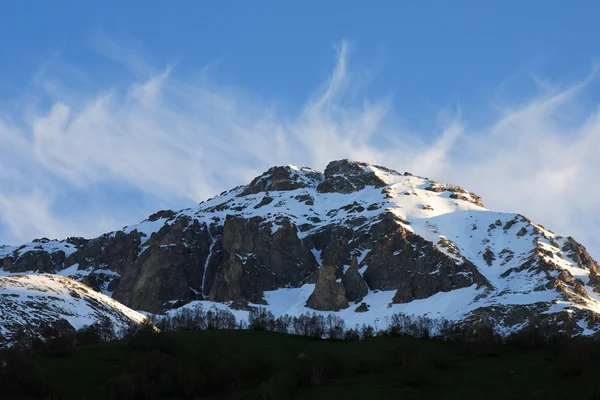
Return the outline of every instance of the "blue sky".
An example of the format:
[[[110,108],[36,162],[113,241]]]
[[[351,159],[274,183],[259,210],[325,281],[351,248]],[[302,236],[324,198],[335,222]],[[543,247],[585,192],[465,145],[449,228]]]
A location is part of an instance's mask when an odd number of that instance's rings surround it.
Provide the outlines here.
[[[414,103],[433,102],[444,104],[460,101],[471,107],[505,81],[525,72],[571,80],[589,72],[589,64],[600,52],[596,17],[600,7],[595,1],[579,1],[569,7],[562,1],[432,1],[412,2],[380,1],[375,3],[364,1],[262,1],[254,2],[232,1],[64,1],[28,3],[16,0],[3,1],[0,17],[0,44],[3,51],[3,90],[16,95],[48,58],[58,57],[60,61],[83,70],[101,82],[110,83],[122,72],[95,51],[94,41],[103,34],[125,46],[135,47],[146,60],[157,66],[178,62],[178,73],[194,73],[200,68],[212,65],[213,79],[222,84],[231,84],[298,105],[331,70],[332,45],[343,39],[349,40],[359,53],[353,62],[377,70],[377,79],[371,87],[374,93],[397,93],[396,100],[405,107],[418,108]]]
[[[381,2],[337,1],[172,1],[78,1],[30,2],[10,0],[0,3],[0,225],[0,243],[17,243],[41,236],[93,235],[141,220],[157,209],[188,207],[229,187],[245,183],[272,164],[299,164],[322,169],[330,159],[348,157],[373,162],[461,185],[481,195],[489,208],[522,213],[550,228],[582,240],[600,259],[600,240],[597,235],[600,189],[594,187],[600,168],[596,155],[600,147],[596,66],[600,56],[599,3],[591,1],[463,1]]]

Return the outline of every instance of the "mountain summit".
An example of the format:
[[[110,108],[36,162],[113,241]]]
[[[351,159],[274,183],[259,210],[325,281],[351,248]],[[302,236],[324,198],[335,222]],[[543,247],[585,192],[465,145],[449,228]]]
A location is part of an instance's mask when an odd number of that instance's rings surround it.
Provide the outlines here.
[[[0,246],[3,274],[42,272],[70,276],[134,309],[154,313],[196,305],[229,307],[241,314],[256,306],[266,307],[274,313],[295,315],[309,311],[338,313],[348,324],[377,322],[399,312],[473,323],[483,321],[508,334],[532,323],[570,334],[595,334],[599,331],[600,293],[599,267],[583,246],[570,237],[559,236],[519,214],[490,211],[483,206],[481,197],[460,187],[374,165],[348,160],[331,161],[324,172],[293,166],[275,166],[245,185],[229,190],[190,209],[159,211],[141,223],[91,239],[69,238],[63,241],[40,239],[19,247]]]

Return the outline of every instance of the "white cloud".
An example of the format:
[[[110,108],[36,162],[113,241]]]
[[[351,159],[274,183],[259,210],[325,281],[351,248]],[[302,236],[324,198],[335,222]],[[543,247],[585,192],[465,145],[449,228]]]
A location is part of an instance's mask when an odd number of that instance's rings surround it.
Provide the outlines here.
[[[40,236],[61,237],[77,234],[91,236],[142,219],[157,208],[190,205],[250,179],[272,165],[293,163],[322,169],[331,160],[346,157],[371,162],[458,184],[483,196],[485,204],[495,209],[522,213],[554,230],[576,236],[600,255],[600,241],[594,234],[600,212],[600,189],[594,184],[600,171],[600,119],[598,109],[587,107],[581,96],[595,81],[595,71],[581,82],[562,88],[551,82],[534,76],[539,92],[524,103],[495,105],[499,115],[476,127],[469,124],[469,109],[444,119],[444,109],[430,119],[439,122],[437,130],[424,132],[400,123],[391,98],[366,99],[363,83],[348,65],[349,45],[343,41],[337,49],[337,61],[331,76],[298,113],[291,113],[253,94],[215,85],[205,78],[179,78],[176,66],[158,70],[113,44],[106,46],[112,58],[122,61],[138,77],[131,82],[93,90],[86,86],[78,90],[76,83],[57,79],[47,71],[36,78],[19,102],[19,109],[0,110],[0,217],[5,229],[0,231],[0,242],[19,242]]]

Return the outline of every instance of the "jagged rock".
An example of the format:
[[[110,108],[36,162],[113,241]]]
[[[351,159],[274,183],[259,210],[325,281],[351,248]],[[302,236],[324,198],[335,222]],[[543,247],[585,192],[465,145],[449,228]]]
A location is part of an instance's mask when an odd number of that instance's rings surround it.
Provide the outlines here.
[[[66,240],[67,243],[75,245],[78,248],[89,242],[89,240],[82,237],[68,237]]]
[[[29,251],[19,256],[15,259],[11,259],[2,264],[5,271],[16,273],[17,272],[34,271],[44,273],[52,273],[56,271],[57,267],[53,261],[52,255],[43,250],[35,250],[33,251]],[[54,256],[54,259],[62,265],[61,258],[64,263],[64,251],[61,255]]]
[[[491,266],[496,257],[492,250],[489,247],[483,252],[482,257],[485,261],[488,266]]]
[[[517,223],[518,223],[519,217],[520,216],[514,216],[516,217],[511,220],[507,221],[503,227],[503,230],[506,231],[508,230]]]
[[[325,178],[317,187],[318,192],[323,193],[335,192],[340,193],[351,193],[363,189],[367,186],[373,186],[377,188],[386,186],[385,182],[380,178],[370,169],[370,165],[345,159],[346,160],[333,161],[328,164],[324,172]]]
[[[393,216],[389,216],[371,228],[371,237],[376,240],[364,262],[368,266],[363,275],[364,280],[372,290],[397,290],[394,302],[405,302],[428,297],[441,291],[447,292],[458,288],[470,286],[474,284],[480,286],[489,286],[489,282],[485,279],[473,264],[468,261],[458,262],[438,250],[433,244],[414,234],[394,222]]]
[[[562,249],[568,256],[574,260],[579,268],[592,270],[596,271],[596,272],[600,270],[600,267],[596,261],[592,259],[592,258],[587,251],[587,249],[582,245],[569,236],[566,240],[564,244]],[[594,287],[598,288],[597,286]]]
[[[415,299],[414,293],[410,286],[408,285],[402,285],[396,292],[392,300],[393,303],[401,304],[402,303],[408,303]]]
[[[12,258],[8,256],[2,259],[2,268],[3,270],[8,272],[12,270]]]
[[[585,289],[584,284],[579,279],[574,283],[573,287],[573,291],[577,294],[583,298],[585,298],[589,299],[589,296],[586,290]]]
[[[162,210],[153,214],[148,217],[148,220],[153,222],[158,220],[161,219],[168,219],[172,218],[177,214],[172,210]]]
[[[594,267],[590,269],[589,280],[588,284],[594,288],[593,290],[600,293],[600,276],[598,273],[598,269]]]
[[[81,283],[99,292],[101,292],[104,285],[105,285],[105,281],[97,274],[96,273],[92,273],[82,278]]]
[[[55,242],[45,238],[35,239],[28,245],[21,246],[6,253],[2,257],[2,253],[0,250],[0,257],[1,265],[3,270],[12,273],[18,273],[32,271],[43,273],[53,273],[64,267],[65,259],[66,256],[65,251],[53,246],[47,248],[43,247],[48,243]],[[5,246],[0,246],[1,250]]]
[[[369,311],[369,306],[364,302],[362,302],[354,311],[358,313],[361,313]]]
[[[268,193],[264,195],[260,203],[253,207],[256,209],[264,206],[270,204],[273,200],[273,199],[270,195],[269,197]]]
[[[314,205],[314,198],[311,196],[307,194],[303,194],[305,195],[298,195],[294,197],[297,201],[305,203],[305,204],[310,206]]]
[[[306,305],[313,309],[323,311],[338,311],[349,307],[348,301],[343,284],[336,281],[336,268],[333,266],[323,266],[318,272],[318,276],[315,285],[315,289],[308,299]]]
[[[255,178],[240,195],[241,196],[263,192],[268,190],[275,191],[287,191],[307,187],[306,179],[310,180],[319,181],[321,180],[321,174],[315,171],[308,169],[301,169],[305,179],[298,179],[298,175],[295,170],[288,166],[280,166],[276,167],[273,167],[263,174]]]
[[[458,186],[449,184],[444,184],[436,182],[432,182],[428,187],[425,187],[425,191],[426,190],[438,193],[446,192],[450,192],[449,198],[461,200],[470,202],[484,208],[481,197]]]
[[[139,232],[135,231],[128,233],[122,231],[118,231],[113,234],[105,234],[95,239],[88,241],[79,247],[77,251],[67,257],[64,264],[66,268],[78,263],[79,269],[84,269],[90,267],[97,269],[107,269],[121,274],[125,266],[134,264],[137,260],[140,245],[143,234]]]
[[[567,271],[563,270],[558,274],[557,279],[569,285],[573,285],[576,283],[575,282],[571,274]]]
[[[352,259],[350,267],[346,272],[342,279],[342,283],[345,289],[346,293],[347,300],[351,302],[358,301],[368,294],[368,287],[366,283],[363,279],[358,270],[358,263],[357,258],[355,255]]]

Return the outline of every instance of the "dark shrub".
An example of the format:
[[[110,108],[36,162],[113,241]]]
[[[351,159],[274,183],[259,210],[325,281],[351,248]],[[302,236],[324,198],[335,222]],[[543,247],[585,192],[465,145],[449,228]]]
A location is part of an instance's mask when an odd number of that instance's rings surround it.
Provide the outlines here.
[[[538,327],[534,326],[530,326],[521,330],[510,335],[506,340],[507,344],[511,345],[520,349],[525,350],[537,349],[547,347],[549,344],[549,340]]]
[[[133,380],[130,376],[126,375],[120,375],[122,376],[114,377],[110,378],[104,386],[104,394],[106,399],[115,400],[126,400],[135,399],[135,384]]]
[[[348,329],[344,334],[344,340],[352,341],[361,339],[360,338],[360,333],[355,329]]]
[[[134,361],[128,369],[131,373],[142,375],[147,380],[158,385],[162,385],[160,389],[165,389],[166,383],[170,383],[175,378],[178,371],[176,359],[157,350],[154,350],[144,356]],[[171,389],[170,385],[167,389]]]
[[[272,375],[267,380],[260,384],[256,391],[256,398],[263,400],[279,400],[292,398],[291,396],[297,385],[296,377],[286,372],[277,372]]]
[[[334,378],[343,373],[344,367],[340,361],[334,355],[324,353],[326,354],[318,354],[299,358],[297,365],[296,377],[299,384],[320,384],[324,382],[328,379]]]
[[[435,372],[430,364],[427,359],[421,357],[417,357],[412,359],[407,367],[402,369],[402,375],[405,383],[409,385],[418,387],[427,385],[431,383],[433,379]]]
[[[408,367],[415,357],[415,351],[413,347],[406,345],[402,345],[394,350],[392,353],[392,358],[391,365],[397,367]]]
[[[69,400],[77,398],[75,394],[68,386],[59,382],[53,382],[50,397],[53,400]]]
[[[275,327],[275,319],[273,313],[261,307],[254,308],[249,312],[248,323],[249,329],[268,331],[272,331]]]
[[[374,337],[375,333],[375,329],[370,325],[367,325],[363,324],[361,328],[361,335],[363,339],[365,338],[369,338]]]
[[[50,392],[50,386],[48,381],[38,373],[31,363],[23,361],[16,357],[10,356],[4,360],[0,370],[0,388],[7,389],[14,389],[23,394],[34,396],[47,396]]]
[[[166,334],[158,332],[154,326],[148,323],[149,324],[143,324],[130,330],[127,335],[131,347],[135,349],[146,350],[156,350],[168,354],[174,353],[175,349],[175,345],[173,339]]]
[[[97,325],[93,325],[89,326],[85,325],[76,332],[75,337],[75,346],[84,346],[98,343],[102,342],[99,330]]]

